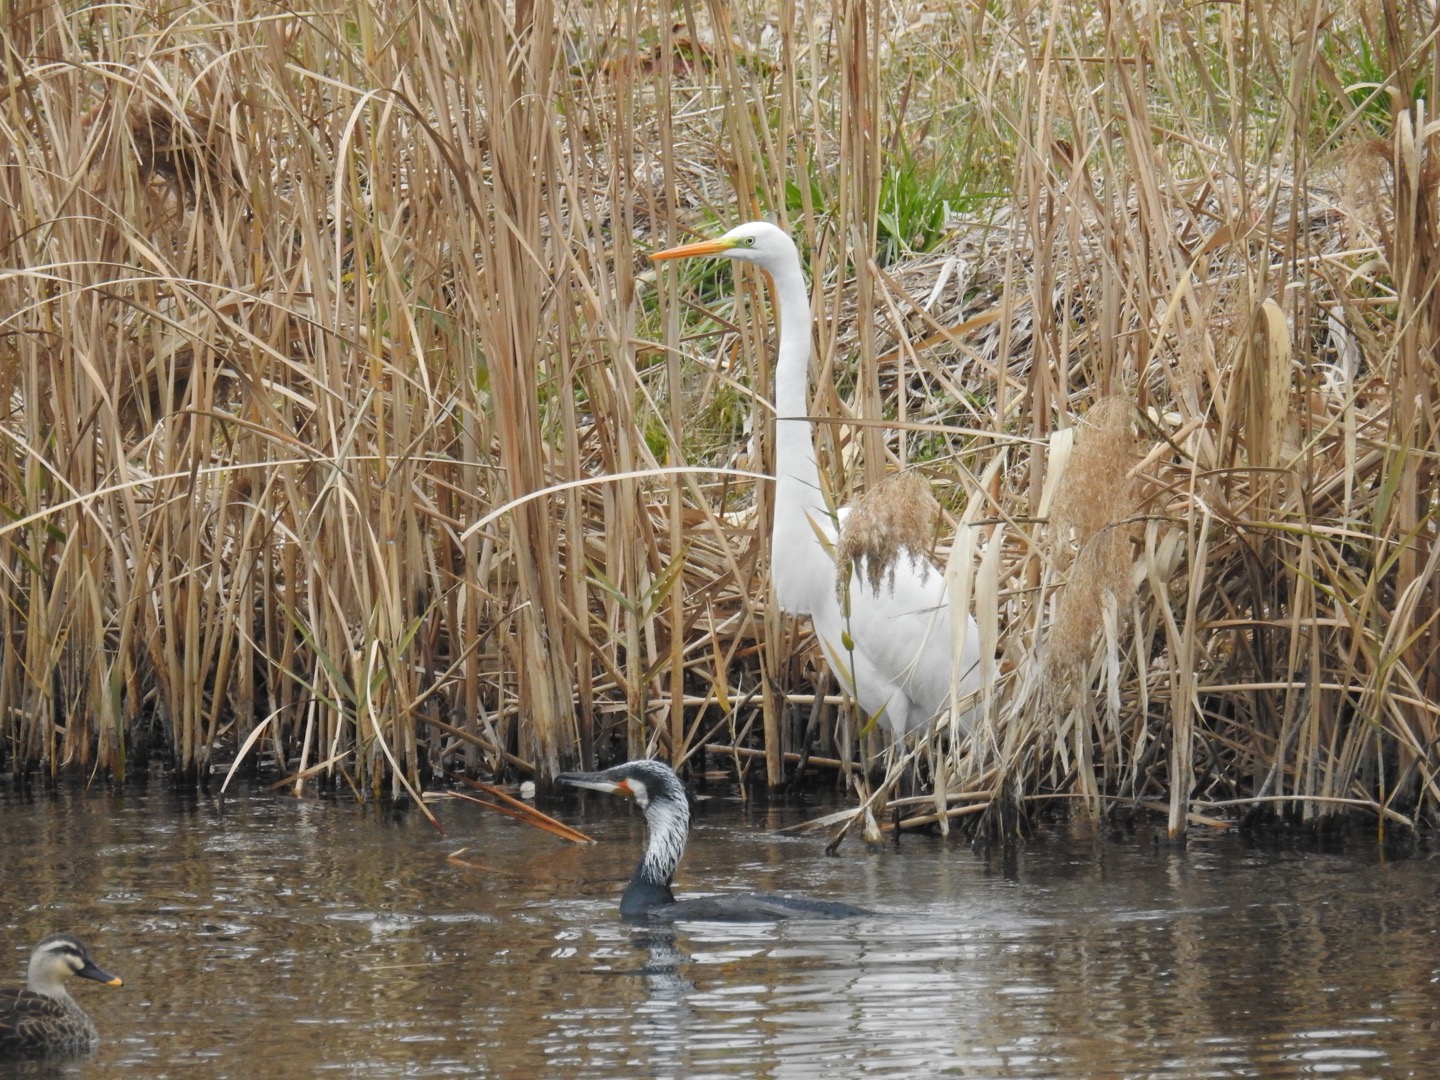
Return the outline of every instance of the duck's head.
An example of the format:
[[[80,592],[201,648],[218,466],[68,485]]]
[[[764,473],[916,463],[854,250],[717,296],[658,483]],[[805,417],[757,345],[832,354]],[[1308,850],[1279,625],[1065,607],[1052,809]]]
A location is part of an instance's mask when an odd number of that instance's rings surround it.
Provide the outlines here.
[[[44,938],[32,951],[28,969],[27,986],[31,991],[53,997],[65,996],[64,984],[70,977],[76,976],[112,986],[123,986],[122,980],[98,967],[91,959],[85,946],[71,934],[59,933]]]

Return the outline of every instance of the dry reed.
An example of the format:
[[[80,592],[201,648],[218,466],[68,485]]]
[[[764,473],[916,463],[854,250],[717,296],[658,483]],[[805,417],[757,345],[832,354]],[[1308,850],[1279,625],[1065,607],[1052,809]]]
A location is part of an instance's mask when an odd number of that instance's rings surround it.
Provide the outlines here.
[[[1378,0],[1339,13],[1308,3],[1079,9],[877,7],[863,2],[683,7],[682,15],[632,4],[371,2],[294,9],[196,4],[158,19],[145,7],[51,4],[13,12],[0,29],[0,436],[0,561],[9,583],[0,621],[0,754],[10,772],[130,774],[163,757],[187,780],[266,765],[300,791],[319,781],[377,797],[415,791],[440,769],[554,771],[578,758],[692,753],[712,735],[763,737],[772,784],[789,752],[814,747],[849,762],[857,749],[823,693],[809,637],[766,602],[767,489],[725,469],[767,460],[767,318],[761,279],[650,276],[643,251],[764,212],[800,237],[815,285],[821,461],[839,502],[901,466],[959,513],[952,570],[1001,660],[986,672],[984,723],[938,752],[949,789],[1004,802],[1053,791],[1164,809],[1177,836],[1193,812],[1240,805],[1312,820],[1340,805],[1408,823],[1437,809],[1437,565],[1433,492],[1437,441],[1437,131],[1415,87],[1440,85],[1440,60],[1422,8]],[[958,147],[967,198],[931,250],[881,263],[880,236],[908,244],[900,146],[934,164]],[[1122,401],[1125,437],[1089,449],[1069,431],[1104,400]]]

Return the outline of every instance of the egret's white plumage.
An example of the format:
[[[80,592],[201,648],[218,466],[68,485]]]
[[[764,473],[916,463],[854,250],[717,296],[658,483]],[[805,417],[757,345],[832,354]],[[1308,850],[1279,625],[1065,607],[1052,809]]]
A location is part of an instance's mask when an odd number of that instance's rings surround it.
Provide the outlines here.
[[[944,577],[924,558],[902,558],[877,592],[862,577],[862,568],[857,566],[850,584],[848,621],[836,596],[833,550],[845,510],[832,517],[821,489],[807,402],[812,325],[808,292],[798,251],[786,232],[764,221],[737,226],[719,239],[674,248],[651,255],[654,260],[712,255],[752,263],[767,272],[773,283],[780,328],[775,384],[776,433],[775,450],[776,481],[771,563],[776,599],[786,613],[809,616],[831,667],[868,716],[881,716],[899,738],[934,717],[950,700],[953,673],[961,698],[978,686],[979,637],[974,618],[967,613],[962,647],[952,665],[952,633]],[[846,649],[846,630],[854,647]]]

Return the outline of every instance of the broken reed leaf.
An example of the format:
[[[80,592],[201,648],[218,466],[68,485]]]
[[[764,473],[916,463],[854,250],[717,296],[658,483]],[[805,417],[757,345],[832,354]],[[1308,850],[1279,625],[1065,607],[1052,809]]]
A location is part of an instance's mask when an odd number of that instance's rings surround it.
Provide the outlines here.
[[[595,843],[592,838],[526,804],[507,797],[486,785],[490,793],[501,797],[502,801],[493,802],[461,792],[448,792],[448,797],[475,804],[521,821],[564,839],[577,843]]]

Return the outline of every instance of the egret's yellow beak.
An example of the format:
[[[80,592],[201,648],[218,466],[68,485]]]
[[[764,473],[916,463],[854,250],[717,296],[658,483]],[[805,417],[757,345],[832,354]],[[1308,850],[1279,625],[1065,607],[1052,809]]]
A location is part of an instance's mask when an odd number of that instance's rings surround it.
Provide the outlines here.
[[[721,255],[735,246],[734,241],[721,238],[712,240],[683,245],[653,253],[649,257],[655,261],[690,257]]]

